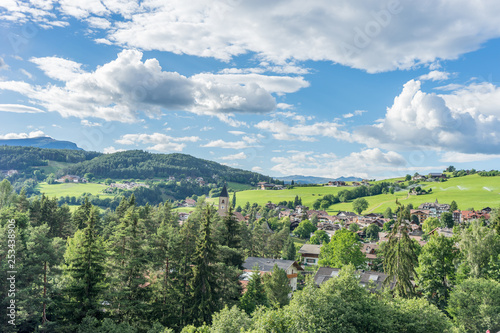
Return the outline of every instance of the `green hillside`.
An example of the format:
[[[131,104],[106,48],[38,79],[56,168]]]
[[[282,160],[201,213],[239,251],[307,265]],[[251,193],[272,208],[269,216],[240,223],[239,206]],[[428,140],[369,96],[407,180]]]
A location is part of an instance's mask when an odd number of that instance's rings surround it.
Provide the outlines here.
[[[70,166],[64,170],[68,174],[83,175],[87,173],[92,173],[96,178],[129,179],[143,179],[166,178],[173,176],[177,178],[196,177],[202,177],[206,180],[211,180],[214,175],[226,181],[244,184],[256,183],[260,181],[273,182],[273,178],[253,172],[226,166],[215,162],[194,157],[189,155],[176,153],[170,154],[154,154],[139,150],[131,150],[109,154],[105,154],[90,160]]]
[[[43,193],[47,196],[52,197],[54,196],[58,198],[62,196],[73,196],[78,197],[85,193],[89,193],[93,195],[98,195],[103,198],[108,197],[112,198],[114,196],[109,194],[105,194],[101,191],[109,187],[106,185],[91,183],[68,183],[52,184],[50,185],[44,182],[45,183],[39,183],[37,187],[41,193]]]
[[[382,194],[373,196],[365,197],[371,206],[363,213],[374,212],[383,213],[387,207],[396,208],[395,202],[396,198],[403,204],[407,204],[412,203],[415,207],[423,203],[437,200],[442,203],[450,203],[453,199],[457,202],[459,209],[464,210],[471,208],[480,209],[487,206],[492,207],[496,207],[500,205],[500,177],[482,177],[476,174],[468,176],[452,178],[445,182],[423,182],[419,184],[425,191],[432,187],[432,193],[418,196],[408,196],[408,190],[399,191],[393,194]],[[351,187],[296,187],[290,190],[269,191],[256,190],[237,192],[237,204],[242,206],[248,201],[251,203],[255,202],[262,205],[270,201],[274,203],[285,200],[288,201],[293,200],[296,195],[302,198],[303,204],[312,208],[313,202],[322,195],[329,194],[335,194],[342,190],[351,189]],[[332,214],[342,210],[352,210],[352,202],[333,204],[327,211]]]

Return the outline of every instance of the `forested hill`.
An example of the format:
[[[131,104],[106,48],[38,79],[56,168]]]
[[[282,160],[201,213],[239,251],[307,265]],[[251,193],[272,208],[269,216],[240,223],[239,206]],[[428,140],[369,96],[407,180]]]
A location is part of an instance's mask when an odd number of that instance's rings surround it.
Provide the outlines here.
[[[54,139],[50,137],[39,137],[35,138],[11,139],[4,139],[0,140],[0,146],[6,145],[7,146],[21,146],[41,148],[56,149],[82,150],[84,149],[78,147],[75,143],[68,141],[62,141]]]
[[[177,178],[196,177],[202,177],[206,180],[212,179],[212,175],[216,175],[222,179],[228,181],[248,184],[261,181],[272,182],[272,178],[253,172],[228,167],[215,162],[197,158],[189,155],[176,153],[172,154],[155,154],[139,150],[131,150],[111,154],[107,154],[99,156],[91,160],[76,164],[65,169],[66,173],[70,174],[83,175],[87,173],[92,173],[95,177],[102,178],[125,179],[141,179],[162,178],[173,176]]]
[[[31,167],[48,165],[48,161],[64,162],[69,163],[77,163],[92,159],[103,154],[96,152],[89,152],[82,150],[58,149],[46,149],[30,147],[0,145],[0,169],[3,170],[13,169],[22,171]]]

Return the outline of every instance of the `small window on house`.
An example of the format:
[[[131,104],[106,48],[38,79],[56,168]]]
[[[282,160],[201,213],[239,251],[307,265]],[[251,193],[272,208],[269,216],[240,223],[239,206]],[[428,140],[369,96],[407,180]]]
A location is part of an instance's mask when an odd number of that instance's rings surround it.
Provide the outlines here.
[[[222,199],[221,203],[225,203],[224,199]]]
[[[315,263],[315,259],[306,259],[306,262],[309,263]]]

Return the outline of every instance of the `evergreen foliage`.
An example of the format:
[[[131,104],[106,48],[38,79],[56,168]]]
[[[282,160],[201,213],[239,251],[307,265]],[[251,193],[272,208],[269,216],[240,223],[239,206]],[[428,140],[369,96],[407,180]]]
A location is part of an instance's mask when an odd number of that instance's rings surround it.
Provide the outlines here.
[[[410,298],[415,296],[415,289],[412,281],[416,276],[415,268],[418,262],[418,258],[416,253],[415,246],[409,236],[409,215],[404,206],[400,206],[400,210],[398,218],[394,224],[392,229],[388,236],[388,240],[384,252],[384,271],[387,275],[385,282],[387,284],[394,282],[394,293],[401,297]]]

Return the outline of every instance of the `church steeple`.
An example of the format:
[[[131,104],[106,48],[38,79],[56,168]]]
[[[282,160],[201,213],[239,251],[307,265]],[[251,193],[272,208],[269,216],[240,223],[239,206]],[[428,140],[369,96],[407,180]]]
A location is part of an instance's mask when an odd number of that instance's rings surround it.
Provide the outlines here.
[[[219,203],[218,212],[221,217],[226,216],[229,210],[229,206],[230,204],[229,199],[229,195],[227,190],[226,185],[224,185],[219,197]]]

